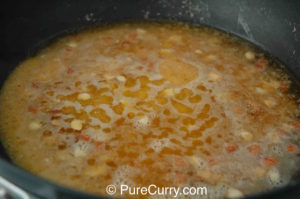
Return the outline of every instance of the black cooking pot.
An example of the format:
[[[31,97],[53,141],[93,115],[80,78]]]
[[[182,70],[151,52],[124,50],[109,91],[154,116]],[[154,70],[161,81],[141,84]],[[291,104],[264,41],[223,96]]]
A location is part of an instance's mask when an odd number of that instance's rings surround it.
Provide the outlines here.
[[[210,26],[241,37],[253,43],[285,64],[296,80],[300,80],[300,1],[294,0],[206,0],[162,0],[158,1],[152,0],[65,0],[37,1],[30,0],[19,1],[10,0],[5,2],[1,1],[0,14],[0,85],[1,87],[9,74],[19,62],[50,41],[71,31],[90,26],[131,20],[180,21],[194,24]],[[18,167],[11,162],[1,146],[0,164],[0,188],[3,183],[8,190],[21,197],[26,198],[26,194],[20,191],[17,187],[29,193],[42,198],[100,198],[95,196],[57,185],[34,175]],[[266,193],[254,195],[248,198],[300,198],[300,176],[296,177],[287,187],[275,189]]]

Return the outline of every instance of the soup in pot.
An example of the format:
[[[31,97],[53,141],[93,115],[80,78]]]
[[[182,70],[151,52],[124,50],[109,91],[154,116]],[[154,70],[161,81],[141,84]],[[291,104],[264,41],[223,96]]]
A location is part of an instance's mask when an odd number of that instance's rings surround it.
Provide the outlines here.
[[[154,185],[158,188],[167,187],[207,187],[207,195],[202,198],[235,198],[271,189],[288,183],[299,167],[299,137],[300,121],[297,117],[299,112],[297,88],[282,66],[259,50],[237,38],[213,29],[174,24],[134,23],[95,28],[67,36],[58,40],[23,62],[14,70],[7,80],[2,90],[0,100],[0,113],[1,139],[12,160],[18,165],[37,175],[66,186],[96,194],[105,195],[107,186],[111,184],[119,190],[121,185],[136,187]],[[154,198],[158,195],[135,195],[127,192],[122,196],[118,190],[115,196]],[[200,195],[185,195],[184,197],[196,198]]]

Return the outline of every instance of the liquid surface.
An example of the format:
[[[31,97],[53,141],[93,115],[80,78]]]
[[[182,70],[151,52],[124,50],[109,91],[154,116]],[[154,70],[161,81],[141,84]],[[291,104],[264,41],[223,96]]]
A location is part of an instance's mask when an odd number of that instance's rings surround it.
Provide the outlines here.
[[[14,162],[34,173],[58,183],[91,193],[104,194],[107,185],[147,186],[151,184],[161,187],[206,186],[208,190],[207,198],[238,197],[266,190],[287,184],[296,171],[299,164],[298,150],[300,121],[296,118],[298,111],[297,99],[289,90],[291,82],[286,74],[262,53],[237,39],[217,31],[205,28],[196,28],[179,25],[145,24],[129,24],[95,29],[68,36],[54,43],[34,57],[28,59],[19,65],[10,76],[1,92],[0,107],[1,139]]]

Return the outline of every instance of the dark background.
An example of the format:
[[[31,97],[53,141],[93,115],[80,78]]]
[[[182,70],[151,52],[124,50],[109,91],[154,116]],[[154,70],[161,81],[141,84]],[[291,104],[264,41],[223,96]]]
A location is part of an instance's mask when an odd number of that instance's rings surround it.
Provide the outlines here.
[[[26,0],[22,1],[10,0],[3,0],[0,6],[0,87],[10,72],[19,62],[35,52],[39,48],[55,38],[68,32],[83,27],[121,21],[136,20],[173,20],[205,25],[214,27],[241,37],[255,44],[285,64],[296,79],[300,80],[300,1],[296,0],[168,0],[69,0]],[[86,198],[86,195],[81,195],[77,192],[58,186],[31,175],[7,162],[4,150],[0,148],[0,174],[21,187],[34,193],[49,198]],[[291,186],[280,191],[271,193],[260,198],[300,198],[300,186],[295,181]]]

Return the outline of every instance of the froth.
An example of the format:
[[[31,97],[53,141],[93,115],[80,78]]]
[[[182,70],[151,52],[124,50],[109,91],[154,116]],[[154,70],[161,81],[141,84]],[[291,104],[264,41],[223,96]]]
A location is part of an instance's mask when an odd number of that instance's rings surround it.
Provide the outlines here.
[[[115,172],[112,180],[112,184],[113,184],[118,187],[123,184],[127,185],[134,188],[135,184],[134,182],[130,180],[130,177],[133,172],[133,168],[127,165],[126,165],[119,167]]]

